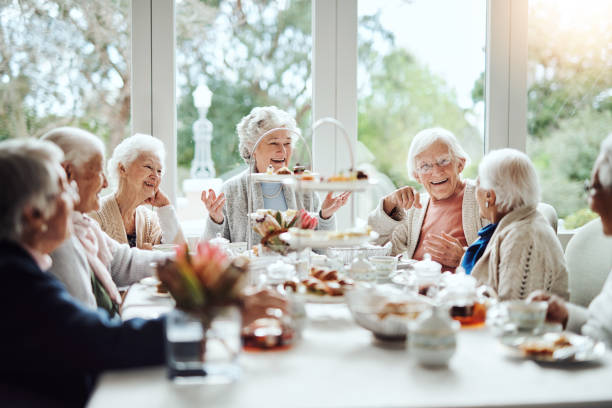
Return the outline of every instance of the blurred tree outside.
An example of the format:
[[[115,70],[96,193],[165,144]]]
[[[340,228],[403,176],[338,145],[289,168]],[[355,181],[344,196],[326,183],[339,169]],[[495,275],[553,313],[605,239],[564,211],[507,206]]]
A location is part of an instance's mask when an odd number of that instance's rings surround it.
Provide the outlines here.
[[[38,136],[54,126],[71,125],[86,128],[106,140],[109,151],[130,132],[130,0],[92,0],[85,4],[78,1],[10,0],[0,5],[0,138]],[[212,149],[218,175],[244,165],[237,151],[236,123],[254,107],[273,104],[294,114],[303,132],[309,128],[311,107],[311,2],[306,0],[265,1],[181,0],[176,9],[177,62],[178,164],[187,170],[193,156],[192,124],[198,118],[191,93],[203,80],[214,93],[208,116],[214,126]],[[544,201],[553,204],[562,218],[587,207],[581,188],[583,179],[588,178],[602,139],[612,130],[612,17],[612,3],[597,1],[595,7],[584,7],[571,24],[564,24],[560,4],[565,8],[569,1],[529,0],[528,152],[539,170]],[[359,75],[367,75],[358,92],[359,139],[375,155],[374,165],[398,186],[409,183],[404,164],[412,136],[425,127],[440,126],[453,130],[476,164],[482,155],[482,140],[475,123],[473,110],[460,108],[453,88],[407,51],[396,45],[394,36],[380,24],[380,15],[363,16],[359,23]],[[472,94],[474,106],[484,99],[483,75],[475,83]],[[475,176],[474,165],[463,174]]]
[[[218,176],[245,164],[238,153],[238,140],[235,129],[241,118],[249,113],[252,107],[274,105],[294,115],[303,134],[310,124],[311,94],[310,76],[311,64],[311,1],[293,0],[271,2],[260,0],[246,1],[203,1],[189,0],[177,4],[177,61],[179,97],[178,106],[178,165],[188,169],[192,160],[194,147],[192,126],[197,117],[197,112],[193,104],[192,92],[201,81],[205,82],[213,93],[212,103],[207,116],[213,124],[212,152]]]
[[[589,211],[583,188],[584,180],[589,179],[601,142],[612,130],[612,2],[592,0],[578,4],[570,1],[529,0],[528,49],[528,136],[527,151],[538,169],[543,192],[543,201],[553,204],[561,218],[565,218],[567,228],[575,228],[587,222],[597,215]]]
[[[527,152],[537,168],[542,189],[542,200],[554,206],[560,218],[564,218],[566,229],[576,228],[596,217],[589,209],[583,189],[584,180],[589,179],[601,142],[612,130],[612,2],[594,0],[578,3],[567,0],[530,0],[528,11],[528,129]],[[473,99],[479,102],[484,81],[484,73],[474,85]]]
[[[106,141],[110,150],[122,139],[129,134],[130,110],[130,0],[95,0],[84,2],[73,0],[52,1],[40,0],[6,0],[0,6],[0,138],[39,136],[49,129],[59,126],[73,125],[89,130]]]
[[[473,164],[463,172],[464,177],[475,177],[478,163],[483,154],[483,141],[475,122],[473,109],[464,109],[459,106],[454,88],[417,59],[406,50],[396,45],[394,35],[380,25],[378,14],[361,17],[359,28],[359,51],[360,75],[366,77],[365,85],[359,89],[358,122],[359,139],[369,148],[376,158],[374,163],[380,172],[387,174],[397,187],[406,185],[419,186],[416,182],[409,179],[406,167],[406,159],[410,144],[414,136],[421,130],[431,127],[441,127],[451,130],[472,159]]]

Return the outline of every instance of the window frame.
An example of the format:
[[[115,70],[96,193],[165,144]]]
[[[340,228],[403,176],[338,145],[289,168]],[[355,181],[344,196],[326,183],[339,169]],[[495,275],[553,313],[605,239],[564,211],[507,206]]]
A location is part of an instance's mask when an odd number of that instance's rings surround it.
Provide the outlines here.
[[[177,181],[177,168],[175,40],[175,0],[132,0],[132,133],[141,132],[151,134],[164,142],[167,150],[166,169],[163,185],[172,202],[176,203]],[[512,147],[525,152],[527,133],[527,0],[487,0],[487,33],[485,74],[485,152],[504,147]],[[357,0],[312,0],[313,49],[312,53],[313,75],[313,122],[325,116],[335,117],[346,126],[353,149],[357,141]],[[345,143],[331,126],[324,126],[317,130],[312,146],[314,169],[324,173],[349,166]],[[346,216],[341,216],[340,225],[347,223]]]

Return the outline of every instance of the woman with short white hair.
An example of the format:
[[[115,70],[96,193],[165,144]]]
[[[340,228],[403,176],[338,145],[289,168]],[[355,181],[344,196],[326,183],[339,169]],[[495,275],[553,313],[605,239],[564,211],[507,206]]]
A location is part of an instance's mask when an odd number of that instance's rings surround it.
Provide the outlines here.
[[[381,244],[392,241],[392,255],[403,253],[406,257],[421,260],[427,252],[447,270],[454,271],[459,264],[467,245],[477,239],[477,231],[489,222],[480,218],[475,195],[475,185],[473,181],[462,179],[461,173],[470,162],[470,158],[450,131],[440,128],[431,128],[420,131],[414,138],[410,147],[407,162],[408,174],[425,188],[426,192],[422,194],[409,186],[403,187],[382,198],[377,208],[370,213],[369,224],[381,235],[376,243]]]
[[[274,106],[254,107],[251,112],[241,120],[237,127],[240,155],[248,165],[253,157],[254,164],[251,170],[255,173],[265,173],[270,166],[274,171],[289,166],[294,144],[298,137],[294,132],[300,132],[294,119],[287,113]],[[202,192],[202,200],[209,213],[202,239],[211,239],[219,235],[233,242],[247,241],[247,234],[251,234],[252,242],[257,242],[259,238],[256,232],[247,230],[248,202],[248,184],[249,168],[240,174],[226,181],[223,185],[219,196],[212,190]],[[317,195],[310,192],[299,194],[290,186],[279,183],[259,183],[254,185],[252,199],[254,209],[270,209],[282,211],[289,209],[302,209],[318,213],[318,229],[326,230],[335,228],[335,212],[346,203],[349,193],[343,193],[334,197],[329,192],[321,205]],[[261,136],[275,128],[282,128],[267,135],[253,152],[255,145]]]
[[[151,249],[155,244],[166,243],[181,244],[185,242],[175,211],[168,198],[160,189],[165,153],[164,145],[160,140],[146,134],[136,134],[122,141],[115,149],[108,163],[108,169],[111,181],[117,186],[115,192],[103,198],[100,209],[91,213],[90,216],[99,223],[103,231],[119,242],[143,249]],[[152,211],[144,206],[150,204],[157,211]]]
[[[517,150],[507,148],[489,152],[479,164],[479,175],[476,192],[481,216],[492,222],[479,232],[480,238],[468,248],[461,265],[476,278],[478,282],[489,286],[496,291],[500,299],[524,299],[533,291],[539,289],[565,298],[569,298],[568,285],[568,273],[561,245],[549,223],[536,209],[540,196],[540,189],[535,168],[527,155]]]
[[[117,314],[121,299],[116,287],[129,285],[151,274],[149,263],[167,258],[164,253],[139,250],[120,243],[108,236],[87,213],[98,211],[100,207],[100,191],[108,185],[103,171],[104,159],[104,146],[99,138],[87,131],[72,127],[60,127],[47,132],[41,139],[52,142],[61,148],[64,153],[63,167],[69,183],[77,183],[79,199],[71,216],[74,234],[51,254],[53,262],[50,272],[64,283],[69,293],[84,304],[93,308],[99,307],[108,311],[111,316]]]

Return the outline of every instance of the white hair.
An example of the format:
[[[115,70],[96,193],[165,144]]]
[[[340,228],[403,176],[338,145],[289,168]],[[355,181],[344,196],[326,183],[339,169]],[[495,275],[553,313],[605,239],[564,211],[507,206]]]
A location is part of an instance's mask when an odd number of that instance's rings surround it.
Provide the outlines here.
[[[293,145],[301,133],[294,118],[284,111],[274,106],[267,106],[263,107],[254,107],[247,116],[243,117],[236,127],[239,140],[239,152],[244,161],[248,163],[253,152],[253,149],[259,138],[266,132],[275,128],[285,128],[289,130],[291,139]]]
[[[0,239],[4,239],[18,242],[22,239],[23,229],[23,208],[32,207],[38,209],[47,218],[55,209],[54,200],[59,190],[57,169],[63,159],[63,153],[57,146],[50,142],[33,139],[20,139],[0,142]]]
[[[528,156],[524,153],[515,149],[505,148],[504,149],[494,150],[485,155],[479,165],[478,171],[480,187],[486,190],[494,190],[496,197],[496,204],[501,211],[509,211],[524,206],[536,207],[540,199],[540,189],[537,174],[534,166]]]
[[[165,158],[165,149],[163,143],[158,139],[146,134],[138,133],[125,139],[115,148],[107,166],[110,180],[117,186],[119,179],[119,165],[122,165],[126,168],[143,153],[150,153],[155,155],[163,165]]]
[[[105,149],[104,145],[100,139],[91,133],[85,130],[73,127],[61,127],[52,130],[46,133],[42,136],[41,140],[46,140],[54,143],[62,149],[64,153],[64,162],[70,163],[79,168],[84,164],[90,161],[94,156],[100,154],[104,160],[104,155]]]
[[[443,128],[436,127],[422,130],[416,134],[411,143],[407,160],[407,168],[409,177],[414,180],[414,174],[416,170],[416,156],[423,152],[436,142],[443,142],[448,148],[453,160],[458,159],[465,159],[464,168],[468,167],[471,161],[470,157],[461,146],[453,133]]]
[[[612,187],[612,133],[602,141],[599,155],[597,160],[598,170],[598,175],[599,181],[601,185],[607,188]]]

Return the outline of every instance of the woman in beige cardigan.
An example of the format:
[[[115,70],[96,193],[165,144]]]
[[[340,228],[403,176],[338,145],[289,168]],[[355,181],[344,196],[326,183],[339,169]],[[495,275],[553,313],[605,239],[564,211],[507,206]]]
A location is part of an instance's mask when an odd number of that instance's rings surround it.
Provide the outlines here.
[[[168,198],[159,188],[161,181],[165,151],[163,142],[149,135],[137,134],[122,141],[115,149],[108,163],[109,176],[117,185],[117,190],[102,199],[100,210],[88,214],[99,223],[103,231],[118,242],[142,249],[151,249],[155,244],[166,243],[181,244],[185,242],[175,211]],[[144,205],[151,205],[155,210],[148,209]]]
[[[562,248],[555,232],[548,222],[536,209],[540,194],[540,189],[535,169],[528,156],[521,152],[513,149],[499,149],[491,152],[484,157],[479,166],[479,177],[477,183],[476,193],[481,215],[493,224],[480,231],[481,238],[468,248],[462,264],[468,266],[473,265],[472,274],[479,283],[488,285],[496,291],[500,299],[524,299],[533,291],[539,289],[565,298],[569,298],[568,285],[568,273]],[[485,243],[479,242],[484,238],[487,231],[489,233]],[[484,251],[475,251],[479,246]],[[471,255],[471,262],[466,262]]]
[[[470,158],[450,131],[440,128],[430,128],[420,132],[414,137],[409,150],[407,164],[409,175],[425,188],[426,193],[420,193],[410,186],[403,187],[382,198],[378,206],[370,213],[369,223],[380,236],[376,244],[392,243],[392,255],[403,253],[405,257],[421,260],[427,252],[447,270],[454,271],[459,264],[466,247],[478,238],[477,231],[489,222],[480,218],[475,195],[475,186],[473,181],[462,179],[461,173],[469,164]]]

